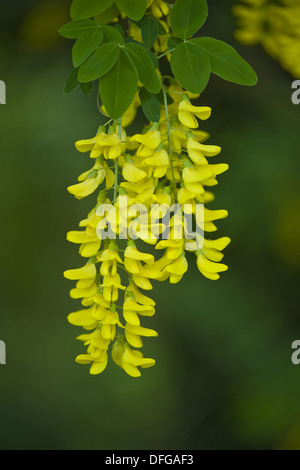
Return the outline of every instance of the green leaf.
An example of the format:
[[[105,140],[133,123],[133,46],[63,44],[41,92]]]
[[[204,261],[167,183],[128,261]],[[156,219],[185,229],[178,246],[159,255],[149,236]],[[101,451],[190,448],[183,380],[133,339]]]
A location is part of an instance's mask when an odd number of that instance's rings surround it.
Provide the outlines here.
[[[117,60],[120,52],[120,48],[118,44],[108,43],[100,46],[79,69],[78,78],[79,82],[84,83],[89,82],[101,77],[106,73],[113,67]]]
[[[125,32],[121,25],[117,23],[113,26],[113,27],[119,31],[123,38],[125,44]]]
[[[161,21],[155,19],[158,25],[158,34],[163,36],[164,35],[168,35],[168,33],[165,28],[165,27],[161,22]]]
[[[199,30],[206,20],[208,15],[208,9],[206,0],[177,0],[174,6],[171,11],[171,25],[173,29],[177,36],[183,39],[186,39],[190,37]]]
[[[77,77],[77,75],[78,71],[75,69],[73,69],[71,73],[67,79],[64,86],[64,93],[67,94],[71,93],[72,92],[76,89],[78,88],[79,84]]]
[[[168,40],[168,48],[169,50],[173,50],[175,48],[183,42],[182,39],[175,37],[169,37]]]
[[[108,72],[115,64],[118,58],[120,52],[120,48],[118,44],[111,43],[109,44],[102,44],[88,59],[84,64],[80,67],[78,75],[78,80],[82,83],[91,82],[91,81],[101,77]]]
[[[104,42],[109,43],[113,42],[121,45],[124,45],[124,38],[120,31],[114,27],[107,25],[103,25],[102,28],[104,35]]]
[[[146,11],[147,5],[147,1],[145,0],[115,0],[115,2],[120,10],[122,12],[131,19],[135,21],[139,21],[144,15]]]
[[[94,51],[99,45],[103,39],[103,30],[99,27],[87,30],[80,35],[75,44],[72,51],[73,64],[75,68],[79,67]]]
[[[98,28],[99,26],[95,20],[88,19],[90,20],[77,21],[73,21],[69,22],[61,27],[58,31],[60,35],[66,38],[71,39],[77,39],[81,34],[83,32],[89,29]]]
[[[156,96],[150,93],[144,88],[142,88],[139,95],[140,97],[142,108],[145,115],[150,122],[159,122],[160,118],[160,104]]]
[[[100,96],[105,107],[109,115],[112,119],[118,119],[125,113],[131,104],[137,92],[138,74],[134,65],[124,50],[120,49],[120,54],[115,64],[111,70],[102,77],[100,78],[99,85]]]
[[[155,68],[151,59],[149,55],[145,49],[141,44],[135,43],[128,43],[125,45],[125,49],[129,55],[137,70],[139,75],[139,79],[148,91],[155,94],[160,92],[161,87],[161,83]]]
[[[211,68],[209,57],[202,49],[191,42],[184,42],[176,48],[171,57],[171,67],[175,77],[185,89],[193,93],[198,94],[202,92],[206,87],[210,78]]]
[[[87,83],[80,83],[79,85],[84,94],[91,95],[93,93],[94,87],[94,82],[91,82]]]
[[[101,25],[105,25],[111,22],[120,14],[120,12],[118,8],[114,2],[109,8],[101,13],[95,17],[95,20]]]
[[[156,41],[158,36],[158,24],[156,20],[155,20],[151,17],[147,17],[142,21],[141,28],[142,38],[145,45],[148,49],[151,49]]]
[[[258,79],[256,74],[252,67],[241,57],[233,47],[222,41],[211,38],[197,38],[190,41],[206,52],[210,59],[211,63],[212,72],[225,80],[236,83],[237,84],[249,86],[253,86],[257,84]]]
[[[71,18],[74,20],[83,20],[88,18],[93,17],[101,13],[107,9],[112,5],[114,0],[73,0],[71,8]]]
[[[156,56],[152,51],[148,50],[147,51],[147,52],[151,60],[152,61],[155,68],[156,69],[157,69],[159,65],[158,60]]]

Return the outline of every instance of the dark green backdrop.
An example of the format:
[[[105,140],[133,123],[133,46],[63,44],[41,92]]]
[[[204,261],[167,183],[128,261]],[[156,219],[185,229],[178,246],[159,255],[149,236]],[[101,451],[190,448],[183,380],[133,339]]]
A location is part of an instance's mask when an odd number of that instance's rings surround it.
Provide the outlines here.
[[[74,364],[74,357],[83,350],[74,338],[81,330],[67,324],[66,316],[77,307],[68,297],[69,282],[61,275],[66,268],[78,266],[80,261],[76,249],[65,241],[66,231],[74,229],[93,201],[76,202],[65,189],[87,165],[87,160],[75,151],[74,141],[92,136],[101,122],[94,95],[88,98],[78,91],[68,97],[62,94],[63,83],[71,68],[71,42],[57,37],[57,27],[68,20],[68,0],[18,1],[1,5],[0,79],[7,83],[7,105],[0,106],[1,194],[0,271],[0,338],[7,344],[7,366],[0,366],[0,449],[300,449],[300,368],[291,363],[291,342],[300,338],[299,301],[300,236],[299,143],[299,108],[291,103],[291,78],[259,48],[246,48],[233,41],[234,21],[230,13],[232,1],[210,1],[210,16],[204,33],[231,42],[259,73],[259,85],[253,89],[240,87],[213,78],[199,103],[212,106],[214,116],[201,127],[211,133],[211,142],[223,148],[222,161],[230,163],[230,171],[221,177],[214,208],[228,208],[231,217],[219,224],[219,235],[231,235],[232,243],[225,254],[230,269],[217,284],[204,279],[197,271],[192,257],[189,272],[178,287],[156,284],[157,314],[151,325],[159,331],[159,339],[146,340],[146,353],[157,358],[157,366],[144,372],[142,379],[132,380],[113,364],[99,377],[89,377],[88,368]]]

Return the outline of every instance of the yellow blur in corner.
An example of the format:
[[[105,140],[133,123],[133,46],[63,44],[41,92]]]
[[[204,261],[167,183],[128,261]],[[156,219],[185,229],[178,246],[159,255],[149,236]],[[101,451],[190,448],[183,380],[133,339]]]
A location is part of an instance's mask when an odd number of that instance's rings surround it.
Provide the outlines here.
[[[256,45],[261,44],[268,54],[278,61],[282,67],[295,77],[300,79],[300,66],[299,62],[300,50],[300,4],[299,0],[240,0],[240,3],[233,8],[233,13],[237,18],[237,22],[238,28],[235,33],[235,36],[238,41],[246,45]]]
[[[63,41],[62,37],[57,33],[60,26],[69,20],[69,2],[60,0],[43,0],[38,5],[28,12],[23,21],[20,31],[20,39],[29,49],[40,50],[50,49]]]

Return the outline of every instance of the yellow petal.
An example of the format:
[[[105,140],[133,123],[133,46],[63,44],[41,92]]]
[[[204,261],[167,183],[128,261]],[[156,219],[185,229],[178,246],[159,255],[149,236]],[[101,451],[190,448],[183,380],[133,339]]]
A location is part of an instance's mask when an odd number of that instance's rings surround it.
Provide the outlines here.
[[[181,276],[186,273],[188,269],[188,265],[187,261],[185,257],[180,257],[180,258],[165,268],[164,271]]]
[[[82,310],[69,314],[68,319],[69,323],[75,326],[81,326],[86,327],[84,326],[90,327],[94,325],[95,325],[96,327],[97,323],[95,320],[91,315],[91,313],[90,309],[86,310]]]
[[[134,378],[140,377],[141,375],[141,373],[137,367],[131,364],[124,361],[122,361],[122,366],[125,372],[130,376]]]
[[[81,245],[80,250],[79,252],[81,256],[85,258],[89,258],[96,255],[100,249],[101,247],[101,242],[99,239],[98,241],[89,243],[83,243],[85,244]]]
[[[73,280],[88,279],[95,278],[97,273],[96,267],[94,263],[89,263],[84,266],[84,267],[76,269],[64,271],[64,275],[66,279]]]
[[[144,171],[137,168],[132,164],[126,162],[123,168],[123,176],[126,181],[133,183],[139,183],[147,179],[147,175]]]
[[[91,287],[84,289],[73,289],[70,291],[70,295],[72,299],[88,298],[93,297],[98,291],[98,287],[96,283],[94,283]]]
[[[128,310],[137,312],[141,315],[146,316],[153,316],[155,312],[155,310],[153,306],[145,305],[141,305],[136,302],[136,300],[130,297],[126,297],[123,307],[124,312]]]
[[[149,148],[153,149],[157,149],[161,142],[161,135],[159,131],[149,131],[144,135],[139,134],[132,137],[132,141],[138,142]]]
[[[93,139],[87,139],[78,141],[75,143],[76,149],[80,152],[84,153],[92,150],[96,143],[95,138]]]
[[[198,122],[194,115],[191,113],[184,110],[179,109],[178,117],[180,122],[186,127],[190,129],[197,129],[199,126]]]
[[[208,165],[201,167],[197,167],[197,172],[195,169],[191,168],[184,168],[182,175],[185,183],[195,183],[203,181],[208,178],[209,178],[214,175]]]
[[[155,365],[155,360],[150,358],[144,358],[142,354],[138,351],[132,351],[131,349],[127,348],[126,348],[123,355],[122,360],[133,365],[137,367],[140,366],[146,366],[150,367]]]
[[[132,246],[127,246],[124,255],[125,258],[129,258],[133,260],[143,261],[148,264],[153,264],[154,260],[154,256],[150,254],[141,252],[136,248]]]
[[[133,292],[135,300],[139,303],[143,305],[153,306],[153,308],[156,304],[155,301],[148,297],[142,294],[138,289],[136,285],[132,283],[128,288],[129,293],[130,292]]]
[[[103,361],[99,362],[93,362],[93,363],[90,369],[90,374],[93,375],[98,375],[102,373],[105,369],[107,365],[108,360],[107,353]]]
[[[220,263],[215,263],[207,259],[204,255],[201,254],[197,256],[197,265],[200,271],[204,271],[211,274],[216,274],[222,272],[224,272],[228,270],[228,266],[225,265]]]
[[[213,211],[206,208],[204,210],[204,218],[205,222],[211,222],[213,221],[222,219],[227,217],[228,215],[228,211],[226,210],[215,210]]]
[[[129,324],[134,326],[138,326],[140,325],[140,321],[138,316],[136,312],[132,310],[124,310],[123,314],[125,321]]]
[[[90,355],[88,354],[83,354],[76,357],[75,362],[82,365],[86,365],[91,364],[92,360]]]
[[[86,289],[90,287],[91,287],[94,282],[95,279],[93,278],[89,279],[86,279],[77,281],[76,286],[77,289]]]
[[[215,249],[219,251],[221,251],[223,250],[230,244],[231,240],[229,237],[224,237],[214,240],[205,240],[204,245],[206,248],[210,248]]]
[[[136,348],[141,348],[143,345],[142,341],[139,335],[134,334],[129,331],[127,330],[129,329],[125,329],[125,336],[128,343],[132,346]]]
[[[72,243],[80,244],[84,243],[93,242],[100,241],[95,233],[95,236],[91,236],[85,231],[69,231],[67,235],[67,240]]]
[[[153,289],[152,285],[149,280],[149,279],[146,278],[136,274],[133,274],[132,278],[133,278],[134,283],[139,287],[144,290],[151,290]]]
[[[221,147],[212,145],[204,145],[198,142],[193,138],[189,138],[188,141],[188,151],[189,149],[194,150],[196,150],[200,152],[205,156],[209,157],[218,155],[221,151]]]
[[[139,326],[133,326],[129,324],[126,324],[125,328],[125,332],[126,331],[135,335],[149,337],[157,337],[158,335],[158,333],[154,330],[146,328]]]
[[[67,189],[69,193],[73,195],[78,199],[82,199],[92,194],[99,186],[103,181],[105,177],[105,173],[104,170],[99,172],[98,171],[98,176],[96,177],[87,178],[86,180],[82,182],[68,187]]]

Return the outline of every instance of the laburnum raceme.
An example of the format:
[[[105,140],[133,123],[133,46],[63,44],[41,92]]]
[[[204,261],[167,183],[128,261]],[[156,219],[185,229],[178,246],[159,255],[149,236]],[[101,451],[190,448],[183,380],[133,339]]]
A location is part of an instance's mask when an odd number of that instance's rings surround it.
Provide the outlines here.
[[[143,326],[145,317],[153,317],[157,305],[149,295],[155,281],[178,284],[188,269],[189,253],[194,253],[199,271],[209,280],[217,280],[228,268],[223,262],[223,251],[231,241],[228,237],[210,237],[217,230],[216,222],[228,216],[226,209],[212,210],[206,206],[215,199],[211,189],[218,184],[218,177],[228,169],[228,164],[217,161],[222,148],[207,142],[209,135],[200,129],[200,122],[209,120],[212,108],[194,102],[204,90],[212,72],[227,80],[244,85],[253,85],[256,81],[255,72],[229,45],[211,38],[192,38],[208,17],[206,0],[181,0],[166,2],[161,0],[103,1],[74,0],[71,9],[72,21],[60,29],[62,35],[76,40],[73,50],[74,69],[66,83],[66,92],[79,86],[88,93],[92,89],[94,80],[99,79],[98,108],[107,119],[107,123],[99,127],[94,137],[77,141],[76,148],[90,160],[90,168],[67,190],[79,200],[93,195],[95,202],[86,218],[79,223],[79,230],[68,232],[67,239],[78,246],[84,265],[64,272],[65,278],[77,282],[70,294],[73,299],[80,299],[82,308],[68,316],[69,322],[87,331],[77,338],[87,347],[86,353],[78,356],[76,362],[90,365],[90,374],[97,375],[104,371],[107,365],[109,352],[116,364],[132,377],[140,377],[142,368],[148,368],[156,364],[154,359],[144,357],[142,352],[143,338],[156,337],[157,331]],[[142,110],[149,122],[138,133],[132,134],[126,129],[140,115]],[[187,228],[188,215],[196,220],[197,230],[191,233]],[[172,69],[165,77],[162,72],[161,64]],[[136,207],[144,207],[144,213],[138,217]],[[197,219],[198,207],[202,207],[202,217]],[[222,56],[227,58],[225,68]]]
[[[261,44],[268,54],[278,61],[284,69],[297,78],[300,76],[300,66],[299,62],[300,48],[300,5],[299,0],[240,0],[242,3],[235,6],[233,11],[238,20],[238,28],[235,34],[237,39],[242,43],[248,45],[254,45]]]

